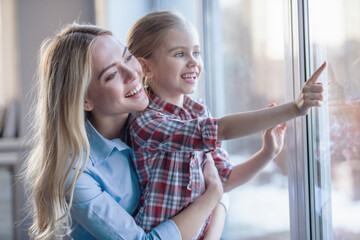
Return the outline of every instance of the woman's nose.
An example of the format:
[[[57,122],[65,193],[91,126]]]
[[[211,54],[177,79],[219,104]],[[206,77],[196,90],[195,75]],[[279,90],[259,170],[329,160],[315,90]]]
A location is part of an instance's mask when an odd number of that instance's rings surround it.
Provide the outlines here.
[[[122,65],[119,70],[123,78],[124,82],[129,82],[133,81],[137,79],[137,75],[138,75],[135,69],[134,69],[129,65]]]

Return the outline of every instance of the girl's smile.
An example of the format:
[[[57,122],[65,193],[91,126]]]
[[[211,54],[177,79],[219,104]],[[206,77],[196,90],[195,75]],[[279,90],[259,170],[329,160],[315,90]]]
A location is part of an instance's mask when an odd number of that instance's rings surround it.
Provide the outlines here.
[[[196,83],[198,79],[199,73],[195,72],[188,72],[190,73],[185,73],[181,75],[181,78],[183,78],[185,82],[189,83],[190,84],[196,84]]]

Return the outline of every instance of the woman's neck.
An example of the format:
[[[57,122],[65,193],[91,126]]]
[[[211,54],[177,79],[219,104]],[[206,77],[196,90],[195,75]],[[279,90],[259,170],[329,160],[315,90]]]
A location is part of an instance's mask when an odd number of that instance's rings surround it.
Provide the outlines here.
[[[114,139],[119,138],[123,141],[125,141],[125,129],[126,123],[128,119],[129,114],[123,114],[123,115],[116,117],[110,116],[112,117],[98,117],[94,116],[91,120],[92,125],[93,125],[98,132],[105,138],[110,140]]]

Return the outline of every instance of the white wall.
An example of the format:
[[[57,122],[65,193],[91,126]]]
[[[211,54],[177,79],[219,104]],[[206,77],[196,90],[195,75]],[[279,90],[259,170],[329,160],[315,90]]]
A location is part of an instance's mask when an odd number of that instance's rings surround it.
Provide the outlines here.
[[[76,21],[80,23],[95,23],[95,13],[93,0],[60,0],[16,0],[17,30],[18,42],[18,57],[21,108],[21,115],[20,136],[26,135],[29,123],[27,115],[29,109],[33,103],[32,99],[29,92],[33,84],[33,79],[35,74],[37,61],[37,55],[40,45],[44,39],[54,34],[64,24]]]

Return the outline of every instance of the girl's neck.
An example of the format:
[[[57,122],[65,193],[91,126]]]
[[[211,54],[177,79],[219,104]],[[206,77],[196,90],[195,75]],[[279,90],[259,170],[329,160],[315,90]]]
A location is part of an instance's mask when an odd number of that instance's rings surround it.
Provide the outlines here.
[[[125,129],[129,114],[123,114],[117,117],[110,116],[112,117],[99,117],[93,116],[92,120],[91,121],[92,124],[99,133],[105,138],[110,140],[114,139],[119,138],[123,141],[125,141]]]
[[[171,93],[163,93],[162,91],[158,91],[153,89],[152,90],[155,94],[155,95],[159,97],[167,102],[177,106],[181,108],[183,108],[184,96],[184,94],[171,95]]]

